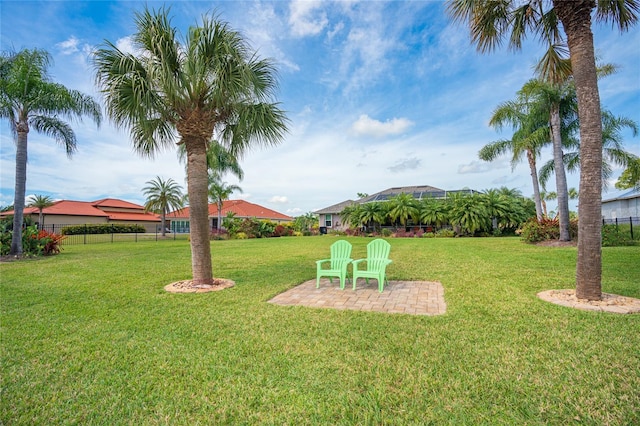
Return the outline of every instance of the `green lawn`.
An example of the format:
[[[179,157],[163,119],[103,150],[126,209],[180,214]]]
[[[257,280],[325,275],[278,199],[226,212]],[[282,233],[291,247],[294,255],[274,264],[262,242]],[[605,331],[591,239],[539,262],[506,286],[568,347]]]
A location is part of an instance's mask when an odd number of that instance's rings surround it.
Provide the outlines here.
[[[326,257],[335,236],[212,241],[214,276],[236,280],[233,289],[203,294],[166,294],[164,285],[190,277],[190,250],[187,240],[66,246],[60,256],[1,264],[1,391],[0,424],[192,425],[197,424],[560,424],[627,425],[640,423],[640,316],[580,311],[543,302],[536,297],[538,291],[574,287],[576,249],[529,246],[514,238],[454,239],[392,239],[390,279],[441,281],[444,287],[448,314],[432,317],[281,306],[266,303],[271,297],[315,276],[315,260]],[[640,247],[603,248],[603,291],[640,298]],[[351,238],[355,257],[364,256],[369,238]]]

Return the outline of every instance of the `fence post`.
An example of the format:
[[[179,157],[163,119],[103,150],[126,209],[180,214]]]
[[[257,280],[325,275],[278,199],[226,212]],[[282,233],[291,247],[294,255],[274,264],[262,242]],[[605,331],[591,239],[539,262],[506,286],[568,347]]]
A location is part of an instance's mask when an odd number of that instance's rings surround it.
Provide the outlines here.
[[[85,226],[85,230],[83,238],[84,236],[84,243],[86,246],[87,242],[87,238],[88,228],[86,223]]]
[[[629,217],[630,230],[631,240],[634,240],[633,231],[633,222],[632,217]]]
[[[111,243],[115,242],[114,241],[114,226],[112,223],[111,228],[112,230],[111,235]]]

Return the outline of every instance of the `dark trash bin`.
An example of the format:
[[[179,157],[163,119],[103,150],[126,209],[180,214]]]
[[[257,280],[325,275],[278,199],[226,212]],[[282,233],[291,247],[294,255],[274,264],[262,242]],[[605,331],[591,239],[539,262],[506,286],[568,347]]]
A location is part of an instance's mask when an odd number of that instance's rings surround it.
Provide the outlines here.
[[[320,234],[323,235],[327,234],[327,227],[325,226],[323,227],[319,227]]]

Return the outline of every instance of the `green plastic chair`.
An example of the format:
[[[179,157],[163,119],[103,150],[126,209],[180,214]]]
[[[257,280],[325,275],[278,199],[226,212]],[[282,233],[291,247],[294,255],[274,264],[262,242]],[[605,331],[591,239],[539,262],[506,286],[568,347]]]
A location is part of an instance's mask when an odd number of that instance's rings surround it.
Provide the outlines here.
[[[331,283],[333,283],[332,278],[336,277],[340,279],[340,289],[344,289],[347,276],[347,267],[353,260],[351,257],[352,245],[348,242],[344,240],[339,240],[331,245],[330,250],[331,259],[316,260],[317,268],[317,279],[316,288],[319,288],[320,276],[329,277]],[[328,269],[323,269],[323,266],[328,263],[329,265]]]
[[[379,292],[383,292],[385,281],[388,285],[386,278],[386,268],[392,261],[389,256],[391,245],[386,241],[382,239],[375,239],[367,245],[367,259],[359,259],[352,262],[353,266],[353,290],[356,290],[357,278],[365,278],[367,284],[369,283],[369,279],[373,278],[378,280]],[[366,262],[366,269],[357,269],[362,262]]]

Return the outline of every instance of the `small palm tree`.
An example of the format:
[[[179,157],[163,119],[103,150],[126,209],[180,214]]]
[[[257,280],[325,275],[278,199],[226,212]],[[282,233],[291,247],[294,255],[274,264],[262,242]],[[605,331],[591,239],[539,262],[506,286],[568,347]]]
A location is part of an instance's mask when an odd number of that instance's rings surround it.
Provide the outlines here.
[[[242,189],[238,185],[228,184],[219,180],[217,176],[213,174],[209,174],[208,194],[209,200],[217,204],[217,230],[220,231],[222,223],[222,214],[223,202],[228,199],[234,191],[242,192]]]
[[[462,231],[472,234],[479,230],[489,228],[491,221],[486,206],[482,201],[481,197],[477,194],[455,194],[450,198],[451,206],[449,213],[449,217],[452,224],[460,227]]]
[[[179,145],[184,145],[186,150],[188,191],[190,207],[190,220],[193,284],[214,285],[209,236],[208,209],[208,148],[214,139],[227,147],[234,156],[238,157],[256,145],[275,145],[282,140],[287,129],[287,118],[277,103],[271,102],[277,88],[276,71],[271,61],[259,59],[239,33],[231,29],[227,23],[216,18],[203,17],[201,25],[190,27],[183,41],[179,40],[179,31],[171,25],[168,10],[151,11],[147,8],[135,17],[137,31],[132,38],[138,56],[122,52],[110,41],[96,51],[94,63],[98,83],[104,96],[108,114],[117,125],[129,129],[135,150],[143,155],[151,156],[166,147],[174,146],[177,135]]]
[[[158,176],[153,180],[146,182],[147,186],[143,188],[143,193],[147,199],[144,207],[146,211],[160,212],[161,216],[161,231],[163,238],[166,234],[166,214],[171,210],[178,210],[184,206],[184,196],[182,192],[182,188],[172,178],[165,180]]]
[[[358,210],[359,216],[359,223],[362,225],[372,226],[376,227],[376,225],[380,226],[385,220],[387,212],[385,208],[384,203],[378,202],[371,202],[362,204]]]
[[[22,254],[22,230],[25,201],[27,169],[27,143],[30,130],[52,137],[65,149],[69,159],[77,149],[77,141],[75,133],[65,119],[80,119],[84,116],[91,118],[99,127],[101,120],[101,113],[99,104],[89,96],[50,81],[47,70],[51,62],[51,57],[46,51],[37,49],[32,50],[26,49],[16,53],[3,53],[0,57],[0,118],[7,118],[16,142],[16,154],[13,233],[10,254],[18,256]]]
[[[419,213],[418,204],[412,194],[401,193],[391,198],[388,202],[388,213],[393,222],[398,221],[405,227],[409,219],[413,219],[417,221],[419,217]]]
[[[33,195],[29,201],[27,207],[34,207],[38,209],[39,213],[39,219],[38,223],[39,229],[44,229],[44,217],[43,210],[48,207],[49,207],[55,203],[52,198],[48,196],[40,195]]]
[[[418,206],[418,216],[420,223],[428,224],[432,224],[439,228],[448,221],[449,204],[443,200],[438,200],[431,197],[423,198]]]

